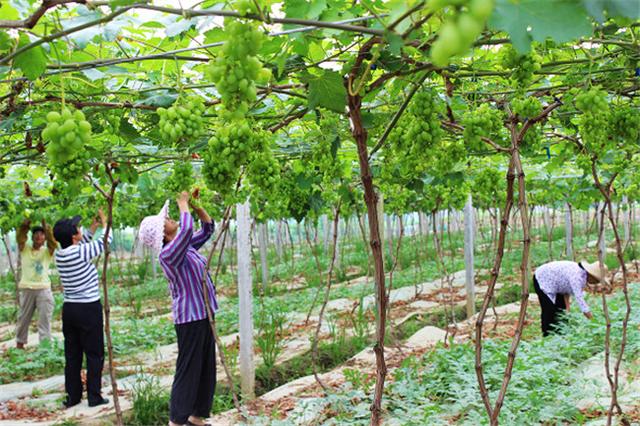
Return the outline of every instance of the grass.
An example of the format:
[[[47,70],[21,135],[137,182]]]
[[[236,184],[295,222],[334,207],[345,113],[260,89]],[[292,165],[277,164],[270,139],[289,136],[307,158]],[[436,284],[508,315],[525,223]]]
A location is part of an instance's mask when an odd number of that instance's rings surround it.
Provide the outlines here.
[[[135,426],[164,425],[169,417],[169,392],[165,389],[161,387],[159,382],[156,377],[143,374],[139,374],[136,381],[132,387],[132,392],[133,406],[131,412],[126,421],[126,425]]]

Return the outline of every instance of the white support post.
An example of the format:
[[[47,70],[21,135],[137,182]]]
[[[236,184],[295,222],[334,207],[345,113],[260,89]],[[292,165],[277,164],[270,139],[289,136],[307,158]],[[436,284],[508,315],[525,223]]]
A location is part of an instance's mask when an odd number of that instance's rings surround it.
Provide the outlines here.
[[[321,225],[323,233],[323,249],[324,253],[327,253],[329,248],[330,236],[330,228],[328,222],[328,218],[326,214],[321,215]]]
[[[471,194],[469,194],[464,210],[464,250],[465,272],[465,285],[467,297],[467,319],[474,315],[475,311],[474,259],[474,232],[475,228],[474,221],[474,211]]]
[[[336,245],[335,249],[336,255],[334,263],[334,268],[336,271],[341,269],[342,265],[341,264],[341,248],[340,250],[341,244],[345,243],[343,240],[344,235],[346,235],[346,229],[347,225],[346,221],[343,221],[344,227],[343,225],[344,233],[340,233],[340,227],[339,225],[336,231],[338,232],[336,240]],[[331,258],[330,254],[328,258]],[[338,213],[333,213],[336,214]]]
[[[597,222],[600,226],[599,230],[602,229],[602,237],[599,241],[599,250],[603,255],[603,260],[606,256],[606,221],[602,216],[602,212],[606,207],[606,202],[601,202],[603,203],[598,203],[596,211],[597,211]]]
[[[157,254],[151,250],[148,250],[148,254],[149,252],[150,254],[152,269],[152,275],[153,279],[156,279],[157,277]]]
[[[262,293],[265,295],[268,281],[267,249],[267,227],[266,223],[260,223],[258,231],[259,248],[261,267]]]
[[[567,258],[574,260],[573,247],[573,228],[571,210],[571,206],[567,201],[566,205],[565,216],[565,232],[566,250]]]
[[[387,214],[386,217],[386,231],[388,250],[389,257],[392,257],[393,247],[393,218],[391,214]]]
[[[623,212],[622,216],[624,237],[623,247],[629,243],[631,236],[630,219],[631,209],[626,194],[622,198],[622,204]]]
[[[283,256],[283,229],[282,222],[283,221],[279,220],[276,223],[276,251],[278,259],[281,260]]]
[[[255,373],[253,343],[252,288],[251,265],[251,251],[250,234],[251,230],[250,209],[250,204],[248,200],[244,203],[236,205],[237,225],[238,279],[239,317],[239,334],[240,338],[239,363],[241,382],[241,390],[244,398],[251,400],[255,395]]]

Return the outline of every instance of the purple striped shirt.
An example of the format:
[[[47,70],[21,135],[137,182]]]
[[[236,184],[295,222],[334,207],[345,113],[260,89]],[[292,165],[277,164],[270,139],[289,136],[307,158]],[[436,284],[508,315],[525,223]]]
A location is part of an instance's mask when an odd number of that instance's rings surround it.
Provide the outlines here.
[[[197,251],[211,236],[214,230],[213,223],[202,222],[202,229],[194,234],[194,222],[190,213],[184,211],[180,216],[180,228],[175,238],[164,246],[159,256],[161,266],[169,282],[169,288],[172,298],[172,307],[174,323],[179,324],[191,322],[208,318],[204,299],[202,282],[206,266],[207,259]],[[210,276],[207,271],[207,283],[210,305],[214,313],[218,310],[218,305],[213,284]]]

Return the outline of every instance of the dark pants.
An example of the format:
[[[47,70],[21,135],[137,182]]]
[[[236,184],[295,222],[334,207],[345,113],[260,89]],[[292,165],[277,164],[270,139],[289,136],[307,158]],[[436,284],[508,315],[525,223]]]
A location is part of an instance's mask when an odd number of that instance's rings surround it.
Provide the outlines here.
[[[87,373],[87,398],[90,404],[101,401],[101,382],[104,359],[103,313],[100,301],[89,303],[76,303],[64,302],[62,310],[62,327],[64,338],[65,364],[65,389],[70,403],[78,403],[82,397],[81,371],[83,359],[83,355],[86,356]]]
[[[562,294],[557,294],[555,304],[540,288],[538,282],[534,275],[534,286],[536,293],[538,296],[541,308],[541,327],[543,336],[548,336],[550,333],[555,331],[557,325],[559,325],[563,317],[562,313],[565,311],[566,307],[564,297]]]
[[[173,423],[184,424],[190,415],[205,418],[209,417],[212,406],[216,382],[215,345],[208,319],[175,325],[177,337],[178,355],[175,374],[171,392],[170,411],[170,418]]]

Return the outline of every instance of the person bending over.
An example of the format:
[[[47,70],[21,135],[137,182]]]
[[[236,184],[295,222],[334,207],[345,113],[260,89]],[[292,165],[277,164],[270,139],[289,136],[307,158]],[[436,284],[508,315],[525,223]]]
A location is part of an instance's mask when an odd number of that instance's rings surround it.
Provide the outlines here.
[[[592,314],[584,299],[584,289],[587,283],[596,284],[602,280],[605,284],[609,284],[606,280],[607,270],[605,265],[601,270],[599,262],[589,263],[583,261],[579,262],[567,261],[554,261],[542,265],[537,268],[534,274],[534,287],[539,299],[541,308],[541,327],[543,336],[547,336],[556,329],[560,322],[562,310],[570,311],[570,295],[574,296],[580,309],[587,318],[592,319]]]

